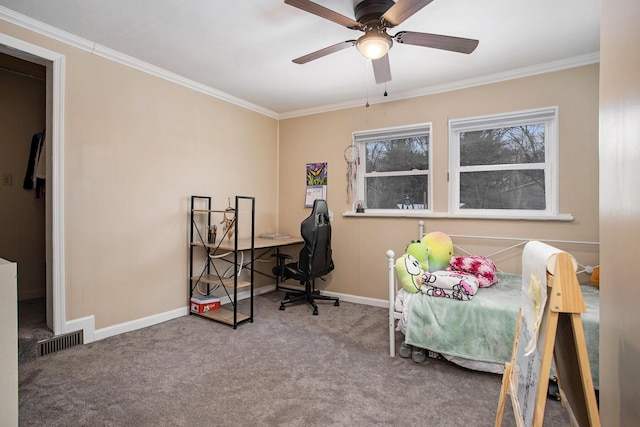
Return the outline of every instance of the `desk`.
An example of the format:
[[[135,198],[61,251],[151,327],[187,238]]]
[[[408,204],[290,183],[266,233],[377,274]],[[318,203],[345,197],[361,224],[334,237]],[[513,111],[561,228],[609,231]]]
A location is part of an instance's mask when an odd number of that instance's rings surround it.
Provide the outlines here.
[[[252,269],[253,269],[253,263],[272,251],[275,251],[275,254],[279,254],[279,247],[288,246],[304,243],[303,238],[298,236],[290,236],[285,238],[276,238],[276,239],[256,237],[254,240],[254,250],[265,249],[262,253],[256,255],[254,259],[241,265],[240,268],[246,267]],[[207,244],[207,246],[214,248],[218,251],[224,251],[233,252],[235,247],[234,244],[234,238],[226,239],[218,244]],[[237,251],[251,250],[251,238],[238,238]],[[274,277],[259,271],[253,270],[256,273],[272,278]],[[279,277],[275,277],[276,281],[276,290],[279,290]]]
[[[291,237],[273,239],[257,237],[254,240],[254,249],[277,249],[282,246],[288,246],[303,243],[304,241],[302,237],[290,236]],[[213,247],[217,247],[218,250],[233,251],[235,250],[234,242],[234,238],[226,239],[217,246],[214,244],[207,244],[207,246]],[[251,250],[251,238],[239,238],[238,243],[237,250]]]

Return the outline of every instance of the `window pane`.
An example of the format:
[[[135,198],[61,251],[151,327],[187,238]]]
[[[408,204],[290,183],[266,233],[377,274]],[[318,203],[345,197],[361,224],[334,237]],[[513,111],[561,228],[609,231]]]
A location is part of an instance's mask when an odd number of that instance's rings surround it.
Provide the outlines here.
[[[365,203],[367,208],[374,209],[427,209],[428,175],[414,175],[410,176],[370,177],[365,178],[365,182],[366,198]]]
[[[544,170],[508,170],[506,171],[466,172],[460,173],[460,209],[513,209],[536,210],[546,210]]]
[[[365,143],[366,153],[366,172],[410,171],[415,169],[422,170],[428,170],[429,159],[428,156],[428,135],[418,137],[370,142]]]
[[[475,131],[460,132],[460,166],[509,164],[545,163],[545,124],[536,124]]]

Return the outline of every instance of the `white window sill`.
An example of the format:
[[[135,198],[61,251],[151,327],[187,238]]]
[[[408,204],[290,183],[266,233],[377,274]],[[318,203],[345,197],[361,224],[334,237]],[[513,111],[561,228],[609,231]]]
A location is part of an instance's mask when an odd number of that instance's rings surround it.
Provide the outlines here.
[[[447,213],[440,213],[406,210],[404,211],[376,212],[374,211],[370,212],[358,213],[351,211],[344,212],[342,217],[383,217],[406,218],[432,218],[455,219],[478,219],[501,220],[520,220],[543,221],[565,221],[569,222],[574,220],[573,215],[569,214],[546,215],[542,216],[526,215],[520,216],[480,215],[455,215]]]

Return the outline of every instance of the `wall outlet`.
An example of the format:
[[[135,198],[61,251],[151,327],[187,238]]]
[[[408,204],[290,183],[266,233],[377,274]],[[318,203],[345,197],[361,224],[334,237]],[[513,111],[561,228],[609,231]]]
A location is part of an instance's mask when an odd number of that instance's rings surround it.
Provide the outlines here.
[[[2,180],[2,185],[5,186],[12,186],[13,184],[12,174],[10,173],[3,173]]]

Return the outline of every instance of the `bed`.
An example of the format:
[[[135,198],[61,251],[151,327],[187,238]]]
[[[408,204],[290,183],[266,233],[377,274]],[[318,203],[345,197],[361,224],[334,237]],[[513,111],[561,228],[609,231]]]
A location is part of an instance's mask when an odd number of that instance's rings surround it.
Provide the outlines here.
[[[387,253],[388,264],[390,356],[395,357],[396,332],[402,333],[407,343],[427,350],[431,357],[442,357],[468,369],[501,374],[504,369],[504,364],[510,360],[512,351],[517,319],[521,299],[522,275],[497,272],[498,282],[490,287],[481,289],[468,301],[433,297],[420,292],[410,293],[398,286],[395,269],[395,253],[389,249]],[[582,317],[595,389],[599,387],[598,357],[599,351],[599,289],[589,284],[580,285],[587,310]],[[507,250],[521,248],[529,239],[451,235],[456,253],[467,253],[455,242],[473,239],[488,239],[508,242]],[[562,249],[562,244],[594,246],[597,253],[597,242],[556,241],[545,241]],[[593,267],[582,266],[582,273],[589,272]],[[423,235],[423,222],[419,223],[419,236]],[[487,256],[504,253],[503,249]]]

